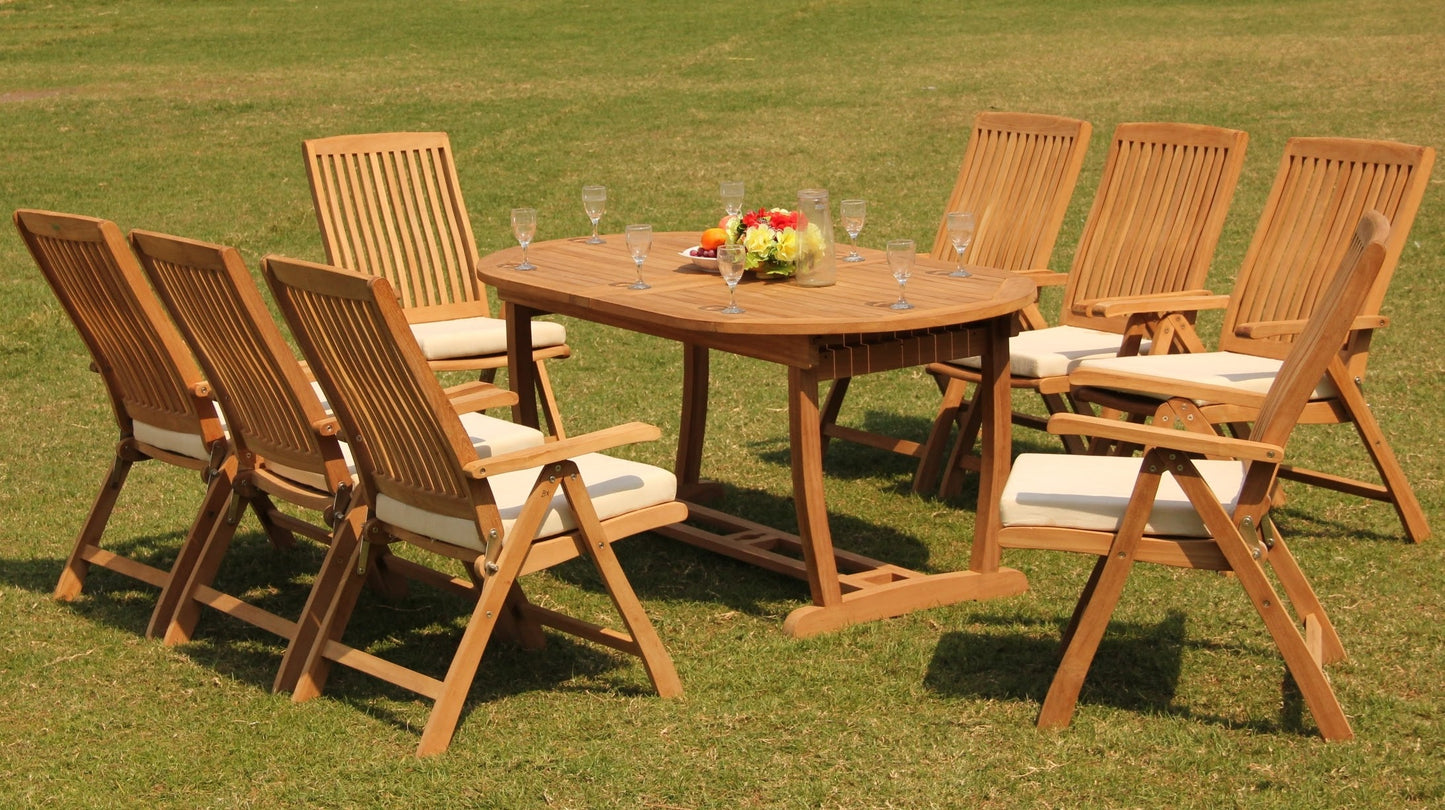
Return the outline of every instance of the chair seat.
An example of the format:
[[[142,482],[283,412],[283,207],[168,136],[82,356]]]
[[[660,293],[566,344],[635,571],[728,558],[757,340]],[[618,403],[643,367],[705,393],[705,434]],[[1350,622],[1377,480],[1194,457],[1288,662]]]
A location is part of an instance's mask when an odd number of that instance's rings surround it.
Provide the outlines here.
[[[1147,355],[1089,359],[1080,364],[1090,369],[1189,381],[1230,387],[1261,394],[1267,393],[1282,365],[1282,360],[1234,352],[1220,351],[1169,355]],[[1311,400],[1334,398],[1339,392],[1325,376],[1311,394]],[[1170,392],[1123,389],[1163,399],[1169,398]]]
[[[1002,525],[1065,528],[1115,532],[1125,512],[1143,459],[1062,454],[1021,454],[1015,462],[1002,496],[1000,510]],[[1210,537],[1193,506],[1172,476],[1164,475],[1145,532],[1154,536]],[[1244,477],[1245,464],[1235,460],[1196,460],[1196,467],[1229,513],[1236,507]]]
[[[460,414],[460,420],[480,458],[487,458],[541,445],[545,442],[545,435],[535,429],[475,412]],[[327,489],[327,483],[323,475],[278,464],[267,462],[265,467],[276,474],[296,482],[323,491]],[[349,445],[341,441],[340,448],[348,468],[355,481],[355,465]]]
[[[1035,378],[1063,376],[1084,360],[1117,356],[1123,337],[1115,333],[1071,326],[1056,326],[1020,332],[1009,340],[1010,371],[1013,376]],[[981,361],[978,356],[949,361],[953,364],[970,369],[980,369]],[[1147,342],[1141,350],[1147,351]]]
[[[210,455],[200,434],[184,431],[176,431],[159,427],[136,420],[132,422],[134,439],[143,443],[187,457],[205,461],[210,459]]]
[[[579,455],[574,460],[586,485],[599,519],[604,520],[636,510],[673,501],[676,494],[676,479],[672,472],[654,466],[596,453]],[[483,551],[484,547],[473,521],[440,514],[408,505],[384,494],[377,494],[376,514],[381,520],[401,528],[463,547]],[[540,467],[489,477],[490,486],[503,521],[504,535],[511,530],[536,480]],[[538,539],[577,529],[576,519],[563,493],[559,488],[537,533]]]
[[[484,317],[469,317],[455,319],[411,324],[411,329],[425,357],[429,360],[435,360],[501,354],[507,351],[506,320]],[[535,319],[532,324],[532,339],[534,348],[559,346],[566,343],[566,333],[564,325]]]

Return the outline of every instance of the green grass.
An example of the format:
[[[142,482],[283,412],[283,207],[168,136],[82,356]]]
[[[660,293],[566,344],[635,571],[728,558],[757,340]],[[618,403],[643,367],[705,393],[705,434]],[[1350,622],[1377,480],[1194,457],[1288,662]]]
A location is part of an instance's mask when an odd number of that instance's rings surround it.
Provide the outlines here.
[[[338,671],[325,697],[300,707],[268,692],[281,647],[269,636],[208,614],[194,643],[174,650],[140,638],[155,592],[100,571],[77,602],[58,605],[48,595],[102,473],[114,428],[82,347],[13,233],[0,236],[0,750],[0,804],[7,806],[410,806],[595,807],[1436,806],[1445,800],[1441,539],[1410,547],[1388,507],[1296,487],[1278,518],[1339,627],[1351,658],[1329,669],[1358,739],[1327,746],[1282,682],[1283,667],[1237,586],[1214,575],[1154,569],[1136,571],[1067,731],[1040,734],[1031,725],[1055,664],[1056,638],[1087,571],[1084,559],[1010,552],[1032,586],[1021,598],[940,608],[798,642],[782,636],[782,617],[807,599],[802,585],[652,536],[620,546],[623,562],[676,661],[686,696],[660,701],[634,661],[556,635],[542,653],[490,648],[449,754],[422,762],[410,757],[426,705],[364,676]],[[585,233],[578,187],[603,182],[613,197],[603,230],[648,220],[661,229],[698,229],[715,217],[717,179],[743,177],[752,203],[789,203],[799,187],[870,200],[865,246],[904,236],[930,243],[976,112],[987,108],[1068,114],[1091,120],[1096,133],[1054,264],[1067,267],[1113,125],[1130,120],[1182,120],[1237,127],[1252,134],[1245,170],[1210,282],[1227,291],[1288,136],[1371,136],[1442,147],[1445,28],[1434,2],[813,2],[769,7],[629,2],[52,2],[0,0],[0,206],[53,208],[239,246],[253,265],[266,252],[322,258],[298,148],[303,137],[405,128],[449,131],[482,250],[508,245],[507,209],[535,205],[542,239]],[[1438,530],[1445,519],[1439,382],[1445,207],[1436,173],[1385,305],[1392,324],[1377,337],[1367,392]],[[964,568],[973,524],[972,492],[950,503],[908,495],[909,465],[862,448],[835,445],[827,460],[833,526],[842,545],[930,571]],[[726,508],[784,527],[792,526],[782,374],[773,366],[717,355],[705,473],[728,484]],[[680,355],[673,344],[568,321],[575,358],[551,366],[571,431],[637,418],[661,425],[666,439],[628,452],[667,465],[677,421]],[[199,498],[195,479],[170,470],[138,470],[111,524],[109,543],[168,562]],[[463,606],[421,591],[396,604],[365,601],[355,629],[418,664],[446,659]],[[282,609],[296,610],[320,556],[313,548],[278,554],[248,525],[223,575]],[[914,370],[858,381],[846,420],[921,435],[936,401],[931,383]],[[589,613],[607,609],[590,571],[574,566],[535,579],[533,597]],[[1291,450],[1305,460],[1366,464],[1349,434],[1302,428]],[[1053,448],[1042,436],[1019,433],[1019,449]]]

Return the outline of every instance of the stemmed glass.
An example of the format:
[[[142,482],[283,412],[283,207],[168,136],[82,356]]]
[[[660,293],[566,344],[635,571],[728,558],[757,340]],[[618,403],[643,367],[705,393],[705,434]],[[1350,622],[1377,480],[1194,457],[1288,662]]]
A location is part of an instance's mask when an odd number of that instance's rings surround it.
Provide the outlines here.
[[[514,268],[520,271],[528,271],[536,269],[536,266],[527,260],[527,249],[535,234],[536,228],[536,210],[532,208],[517,208],[511,210],[511,223],[514,235],[522,248],[522,262]]]
[[[957,265],[955,270],[948,274],[953,277],[968,277],[973,274],[963,268],[962,259],[965,252],[971,242],[975,228],[975,219],[973,214],[969,212],[949,212],[946,218],[946,225],[950,240],[955,250],[957,259]]]
[[[591,222],[593,231],[586,244],[604,244],[605,240],[600,237],[598,230],[600,220],[606,209],[607,192],[605,186],[584,186],[582,190],[582,198],[585,211]]]
[[[906,284],[910,276],[915,257],[915,244],[913,240],[904,239],[887,241],[887,258],[894,277],[899,282],[899,296],[897,301],[890,305],[890,309],[903,310],[914,308],[905,299],[904,292]]]
[[[625,233],[625,239],[637,268],[637,279],[633,284],[629,285],[629,289],[640,290],[651,289],[649,285],[643,280],[642,271],[643,264],[650,250],[652,239],[652,226],[648,224],[635,224],[626,226]]]
[[[847,262],[860,262],[865,260],[856,250],[856,237],[864,227],[866,216],[866,201],[856,199],[854,200],[843,200],[840,204],[841,222],[850,239],[850,254],[843,260]]]
[[[739,215],[742,209],[744,198],[744,184],[740,181],[722,181],[720,185],[720,198],[726,213],[730,217],[735,217]]]
[[[739,314],[747,312],[735,304],[735,289],[743,274],[746,266],[746,247],[740,244],[724,244],[717,247],[717,259],[719,271],[729,290],[729,303],[727,307],[720,311],[724,314]]]

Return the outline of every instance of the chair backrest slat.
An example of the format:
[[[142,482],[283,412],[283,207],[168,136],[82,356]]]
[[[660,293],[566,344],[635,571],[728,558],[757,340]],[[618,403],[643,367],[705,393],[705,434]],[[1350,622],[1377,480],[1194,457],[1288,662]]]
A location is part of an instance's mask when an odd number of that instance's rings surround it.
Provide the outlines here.
[[[135,257],[114,222],[60,213],[21,209],[14,213],[14,220],[30,252],[86,344],[108,390],[122,435],[133,435],[133,420],[165,430],[195,434],[205,446],[224,435],[211,401],[197,394],[205,379],[144,278]]]
[[[969,211],[975,214],[975,232],[965,258],[972,264],[1007,270],[1047,269],[1087,149],[1091,128],[1087,122],[1056,116],[1022,113],[988,112],[977,115],[955,187],[950,195],[946,211]],[[939,228],[931,256],[936,259],[952,260],[955,256],[944,217]]]
[[[1360,315],[1378,314],[1432,172],[1434,149],[1385,141],[1338,138],[1296,138],[1289,141],[1253,239],[1245,255],[1225,317],[1219,344],[1221,350],[1277,357],[1286,355],[1294,338],[1290,335],[1258,337],[1244,333],[1248,326],[1278,321],[1308,320],[1321,299],[1330,274],[1353,244],[1356,224],[1367,210],[1379,211],[1392,223],[1383,266],[1363,300]],[[1352,369],[1362,374],[1367,346],[1359,342],[1350,349]]]
[[[137,230],[130,237],[143,267],[180,330],[193,347],[227,417],[236,450],[325,479],[330,491],[350,479],[335,439],[322,440],[314,427],[326,418],[325,411],[269,311],[241,257],[233,248]]]
[[[411,335],[387,280],[302,261],[270,256],[263,261],[267,282],[345,431],[363,488],[433,512],[468,519],[477,519],[473,485],[461,467],[477,458],[476,451]]]
[[[477,305],[485,314],[488,300],[476,274],[477,250],[461,191],[449,140],[445,133],[386,133],[370,135],[353,135],[307,140],[302,146],[327,260],[336,266],[386,278],[407,308],[438,307],[461,303]]]
[[[1099,299],[1197,289],[1203,286],[1242,167],[1247,137],[1242,131],[1188,124],[1121,124],[1115,131],[1098,190],[1073,261],[1065,294],[1061,323],[1122,332],[1125,318],[1098,318],[1087,312],[1089,302]]]

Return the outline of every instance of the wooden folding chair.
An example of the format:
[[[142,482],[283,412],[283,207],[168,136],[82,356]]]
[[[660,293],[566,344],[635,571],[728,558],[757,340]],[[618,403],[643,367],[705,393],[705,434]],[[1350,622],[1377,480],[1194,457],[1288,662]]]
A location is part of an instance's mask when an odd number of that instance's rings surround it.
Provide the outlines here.
[[[210,398],[210,388],[142,276],[140,268],[116,225],[106,220],[61,213],[24,209],[14,212],[14,221],[34,260],[85,343],[108,394],[119,431],[113,459],[53,592],[56,599],[71,600],[81,594],[90,566],[96,565],[163,589],[179,571],[188,571],[194,552],[231,497],[230,478],[219,473],[232,461],[224,426]],[[206,492],[173,566],[167,570],[100,547],[104,531],[134,463],[154,460],[199,473]],[[285,533],[267,523],[274,540]]]
[[[505,616],[525,642],[541,643],[540,625],[549,626],[640,657],[656,690],[665,697],[680,694],[681,687],[669,657],[618,563],[610,544],[622,538],[683,520],[688,510],[675,498],[676,478],[667,470],[603,455],[600,450],[659,437],[656,427],[633,423],[487,459],[478,458],[412,337],[390,284],[385,279],[270,256],[263,261],[267,281],[351,443],[360,484],[352,508],[336,534],[301,621],[308,646],[294,645],[288,656],[304,655],[305,664],[292,698],[300,702],[318,696],[335,661],[413,691],[435,701],[416,753],[427,756],[447,749],[488,640]],[[356,602],[363,571],[388,543],[407,542],[422,551],[464,563],[477,601],[444,679],[437,679],[340,642]],[[598,570],[627,631],[606,628],[527,602],[517,578],[578,556],[587,556]]]
[[[315,209],[328,262],[333,265],[387,278],[399,297],[418,344],[434,370],[482,370],[482,380],[491,381],[496,370],[507,366],[506,320],[492,317],[485,288],[477,274],[478,251],[463,198],[449,139],[445,133],[382,133],[330,137],[303,141],[303,151]],[[555,322],[534,321],[532,356],[536,369],[537,390],[550,431],[559,439],[565,435],[544,359],[570,357],[564,326]]]
[[[1067,278],[1058,326],[1023,332],[1010,341],[1010,385],[1039,393],[1049,414],[1076,411],[1078,404],[1069,396],[1068,373],[1081,359],[1135,352],[1145,338],[1151,339],[1150,351],[1160,353],[1188,347],[1181,342],[1189,333],[1172,320],[1162,323],[1159,334],[1127,333],[1128,318],[1102,313],[1097,307],[1111,299],[1145,294],[1187,296],[1207,294],[1203,287],[1242,166],[1247,140],[1246,132],[1178,123],[1130,123],[1116,127],[1098,189]],[[961,426],[944,470],[940,491],[946,495],[959,489],[962,469],[977,469],[978,459],[972,452],[978,433],[978,357],[928,365],[929,372],[949,380],[915,479],[925,485],[934,478],[955,422]],[[1015,410],[1012,423],[1041,430],[1047,420]],[[1083,452],[1086,445],[1076,436],[1062,436],[1066,451]],[[969,384],[975,385],[973,398],[967,397]]]
[[[968,264],[1012,271],[1031,276],[1041,286],[1063,285],[1067,276],[1047,270],[1090,139],[1091,126],[1085,121],[1057,116],[1006,112],[985,112],[977,115],[956,183],[944,212],[963,211],[975,213],[975,232],[967,253]],[[823,439],[839,438],[914,457],[923,457],[924,444],[838,424],[837,420],[851,379],[846,377],[834,381],[821,412]],[[956,255],[949,237],[945,212],[932,251],[932,259],[953,260]],[[1048,325],[1035,303],[1019,313],[1022,329],[1041,328]],[[915,489],[922,483],[916,476]]]
[[[1373,332],[1387,323],[1379,311],[1426,189],[1434,161],[1434,149],[1386,141],[1337,138],[1295,138],[1288,141],[1274,184],[1231,294],[1193,302],[1174,301],[1169,309],[1226,308],[1217,351],[1161,356],[1136,356],[1083,361],[1071,378],[1076,398],[1129,414],[1137,420],[1154,415],[1180,379],[1243,387],[1258,392],[1267,389],[1302,326],[1319,303],[1330,273],[1349,246],[1353,225],[1366,210],[1378,210],[1392,222],[1383,268],[1366,296],[1337,362],[1331,362],[1324,379],[1301,414],[1301,424],[1351,424],[1360,438],[1382,483],[1362,481],[1330,472],[1284,465],[1278,476],[1392,504],[1409,538],[1418,542],[1431,536],[1426,516],[1362,390]],[[1230,403],[1190,402],[1184,413],[1158,412],[1159,419],[1199,418],[1246,437],[1253,411]],[[1159,302],[1144,299],[1111,302],[1106,311],[1136,318],[1158,318]],[[1180,313],[1192,321],[1194,312]]]
[[[1077,414],[1057,414],[1049,420],[1050,433],[1102,437],[1146,446],[1143,458],[1057,454],[1022,454],[1013,466],[1001,500],[1000,544],[1005,547],[1062,550],[1099,557],[1064,635],[1064,653],[1038,718],[1040,728],[1068,725],[1083,682],[1134,562],[1234,572],[1221,582],[1239,582],[1267,627],[1323,737],[1332,740],[1350,739],[1353,732],[1321,666],[1344,658],[1344,649],[1319,600],[1269,515],[1272,488],[1284,459],[1286,441],[1326,367],[1333,363],[1386,257],[1389,225],[1383,216],[1371,210],[1362,219],[1338,270],[1265,395],[1230,389],[1226,394],[1259,409],[1251,439],[1217,436],[1209,430],[1182,430]],[[1220,395],[1219,386],[1181,384],[1180,399]],[[1266,574],[1264,563],[1272,569],[1298,617],[1298,625]]]
[[[274,510],[258,516],[324,544],[330,540],[335,519],[347,511],[353,487],[350,453],[340,440],[337,420],[329,413],[271,315],[237,250],[228,247],[139,230],[131,232],[131,241],[150,281],[201,365],[228,424],[235,458],[217,472],[234,494],[223,519],[214,523],[188,575],[171,580],[164,589],[151,624],[169,645],[190,641],[204,605],[290,640],[296,637],[296,622],[212,586],[247,505],[269,505],[274,498],[321,514],[322,526]],[[515,403],[515,394],[475,381],[447,391],[452,405],[466,411],[459,417],[480,458],[543,444],[541,432],[486,416],[474,410]],[[374,570],[428,579],[430,570],[388,557]],[[278,690],[290,689],[299,672],[279,672],[275,685]],[[377,575],[372,584],[395,588]]]

